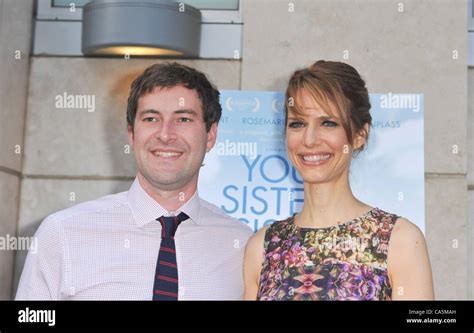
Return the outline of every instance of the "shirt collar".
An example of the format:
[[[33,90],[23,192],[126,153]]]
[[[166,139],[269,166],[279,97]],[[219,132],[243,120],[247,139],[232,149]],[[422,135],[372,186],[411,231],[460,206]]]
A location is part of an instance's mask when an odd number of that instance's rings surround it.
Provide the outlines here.
[[[175,211],[168,211],[150,196],[142,187],[139,182],[138,178],[136,178],[128,192],[128,201],[136,223],[140,227],[152,222],[154,222],[161,216],[170,216],[177,215],[182,212],[188,215],[191,221],[199,225],[199,220],[200,200],[197,191],[193,194],[191,198]]]

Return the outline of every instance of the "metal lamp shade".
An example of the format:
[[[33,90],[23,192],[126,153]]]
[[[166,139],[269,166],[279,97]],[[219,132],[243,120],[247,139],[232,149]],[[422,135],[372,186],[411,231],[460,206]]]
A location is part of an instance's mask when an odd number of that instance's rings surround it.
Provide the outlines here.
[[[126,55],[157,56],[197,57],[199,53],[201,29],[201,15],[200,11],[188,5],[167,0],[96,0],[85,5],[83,11],[82,46],[82,52],[86,55],[104,56],[111,55],[121,56]]]

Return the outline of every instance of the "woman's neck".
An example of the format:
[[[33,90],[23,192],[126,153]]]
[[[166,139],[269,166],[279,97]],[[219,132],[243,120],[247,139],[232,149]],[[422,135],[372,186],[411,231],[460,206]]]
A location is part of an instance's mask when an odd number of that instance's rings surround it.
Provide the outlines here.
[[[312,227],[316,228],[334,226],[351,220],[363,214],[372,208],[357,199],[353,194],[350,187],[349,182],[347,177],[341,177],[341,179],[321,184],[313,184],[305,183],[304,188],[304,204],[301,213],[297,215],[295,223],[301,227]]]

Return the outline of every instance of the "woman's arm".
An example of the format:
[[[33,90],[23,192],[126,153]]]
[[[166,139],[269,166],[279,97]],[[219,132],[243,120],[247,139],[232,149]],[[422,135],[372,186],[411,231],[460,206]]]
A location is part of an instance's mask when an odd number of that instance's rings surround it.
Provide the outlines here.
[[[389,246],[388,261],[388,270],[392,284],[392,300],[433,300],[434,296],[432,276],[431,268],[426,243],[423,234],[417,226],[403,218],[399,218],[393,229]]]
[[[258,292],[259,282],[263,258],[265,232],[268,227],[263,227],[254,235],[250,239],[247,244],[245,252],[244,265],[244,281],[245,285],[244,298],[246,300],[256,300]]]

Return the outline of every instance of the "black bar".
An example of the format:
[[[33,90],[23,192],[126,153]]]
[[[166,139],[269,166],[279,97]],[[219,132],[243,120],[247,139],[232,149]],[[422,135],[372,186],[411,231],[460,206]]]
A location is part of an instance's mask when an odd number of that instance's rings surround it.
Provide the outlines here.
[[[304,331],[325,331],[332,328],[337,332],[344,328],[358,328],[368,331],[389,332],[393,328],[408,331],[474,332],[474,301],[436,301],[346,302],[209,302],[190,301],[168,302],[136,301],[132,302],[120,301],[78,301],[64,302],[16,301],[0,301],[0,332],[39,330],[61,330],[73,328],[132,328],[145,327],[149,328],[174,327],[213,327],[224,328],[242,327],[250,330],[254,327],[291,327],[295,333]],[[20,317],[24,320],[43,319],[43,323],[19,322]],[[36,312],[32,310],[54,310],[54,326],[49,326],[52,322],[52,312]],[[416,323],[407,321],[413,319],[421,322]],[[437,323],[438,318],[445,322]]]

